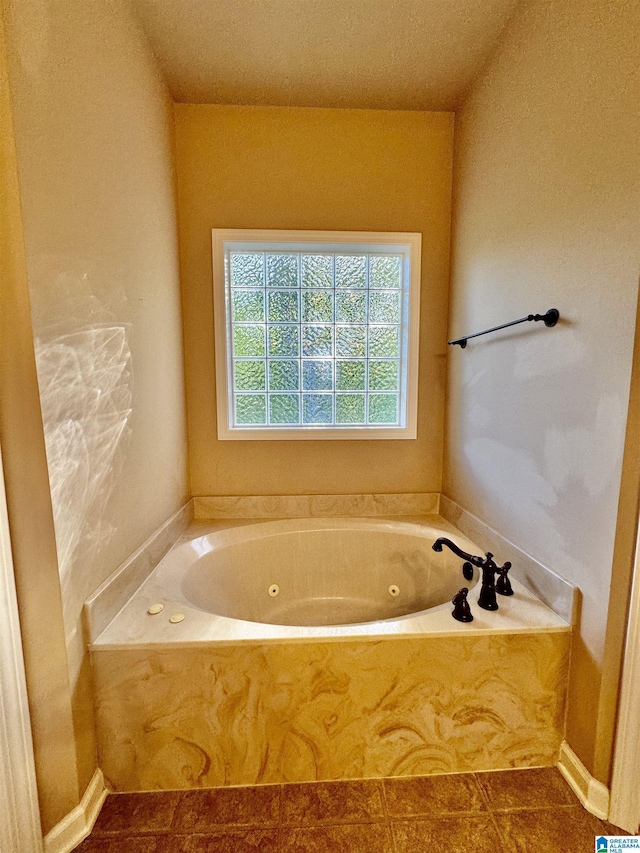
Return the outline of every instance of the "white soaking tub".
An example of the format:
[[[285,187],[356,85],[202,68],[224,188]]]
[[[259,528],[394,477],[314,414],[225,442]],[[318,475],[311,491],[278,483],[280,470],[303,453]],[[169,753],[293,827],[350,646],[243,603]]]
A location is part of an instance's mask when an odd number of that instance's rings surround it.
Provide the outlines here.
[[[112,647],[134,643],[233,642],[240,641],[333,638],[356,636],[414,635],[565,628],[567,624],[513,579],[515,595],[510,598],[498,596],[499,611],[487,612],[478,608],[478,569],[470,582],[462,576],[462,560],[446,548],[438,554],[431,546],[441,535],[451,538],[464,551],[481,555],[480,548],[440,517],[426,517],[413,521],[354,518],[317,518],[231,523],[198,523],[171,549],[95,643]],[[468,587],[474,622],[462,623],[453,620],[451,599],[462,586]],[[162,605],[160,613],[148,613]]]

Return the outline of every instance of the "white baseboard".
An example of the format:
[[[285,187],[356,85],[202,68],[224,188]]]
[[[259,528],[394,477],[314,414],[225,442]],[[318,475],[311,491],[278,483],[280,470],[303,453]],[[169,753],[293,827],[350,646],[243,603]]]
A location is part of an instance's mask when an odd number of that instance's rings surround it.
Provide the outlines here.
[[[560,748],[558,763],[558,768],[584,807],[596,817],[607,820],[609,813],[609,790],[605,785],[594,778],[567,743],[563,741]]]
[[[44,853],[69,853],[89,835],[98,816],[108,792],[105,783],[101,770],[97,768],[86,790],[79,805],[75,808],[44,837]]]

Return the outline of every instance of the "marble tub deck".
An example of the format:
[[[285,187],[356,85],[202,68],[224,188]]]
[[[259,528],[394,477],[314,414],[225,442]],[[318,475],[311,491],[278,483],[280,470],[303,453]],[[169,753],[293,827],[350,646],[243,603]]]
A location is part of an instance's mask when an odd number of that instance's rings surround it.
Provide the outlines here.
[[[91,835],[77,849],[77,853],[254,853],[325,853],[421,853],[430,849],[460,853],[536,853],[560,849],[574,853],[593,850],[595,835],[627,834],[584,811],[556,768],[394,779],[235,788],[213,790],[109,795]]]

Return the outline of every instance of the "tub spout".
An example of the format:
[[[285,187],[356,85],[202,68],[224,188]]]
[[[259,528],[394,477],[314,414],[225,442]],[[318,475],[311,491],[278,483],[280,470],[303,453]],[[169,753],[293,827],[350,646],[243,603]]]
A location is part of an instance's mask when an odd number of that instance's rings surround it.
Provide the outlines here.
[[[446,545],[451,551],[464,560],[469,562],[478,567],[482,567],[484,563],[484,559],[481,557],[471,555],[461,550],[455,543],[448,539],[440,536],[433,544],[432,549],[437,552],[441,552],[443,549],[443,545]]]

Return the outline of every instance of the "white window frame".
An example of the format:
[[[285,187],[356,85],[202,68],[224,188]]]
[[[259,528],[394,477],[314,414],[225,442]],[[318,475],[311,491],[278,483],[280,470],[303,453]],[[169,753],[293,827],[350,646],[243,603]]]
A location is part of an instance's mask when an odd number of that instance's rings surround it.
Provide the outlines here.
[[[219,440],[378,440],[417,439],[418,360],[419,350],[421,259],[421,234],[408,232],[369,232],[212,229],[212,242],[217,418],[217,435]],[[231,386],[231,305],[226,262],[228,252],[241,250],[308,251],[321,251],[325,246],[332,251],[361,252],[376,252],[381,246],[404,255],[401,337],[401,360],[406,363],[405,383],[400,397],[405,401],[405,412],[401,414],[401,425],[381,426],[350,425],[337,427],[333,425],[295,425],[280,428],[268,426],[232,427],[230,416],[233,404],[233,390]]]

